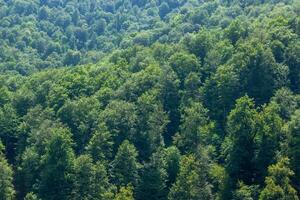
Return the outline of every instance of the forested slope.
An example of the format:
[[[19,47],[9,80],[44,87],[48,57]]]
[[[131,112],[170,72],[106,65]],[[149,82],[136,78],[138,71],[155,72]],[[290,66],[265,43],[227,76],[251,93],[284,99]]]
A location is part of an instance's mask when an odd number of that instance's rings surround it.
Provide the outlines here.
[[[300,1],[275,1],[175,0],[148,1],[134,0],[105,1],[91,0],[80,1],[70,0],[1,0],[0,6],[0,200],[24,199],[29,200],[164,200],[299,200],[300,189]]]

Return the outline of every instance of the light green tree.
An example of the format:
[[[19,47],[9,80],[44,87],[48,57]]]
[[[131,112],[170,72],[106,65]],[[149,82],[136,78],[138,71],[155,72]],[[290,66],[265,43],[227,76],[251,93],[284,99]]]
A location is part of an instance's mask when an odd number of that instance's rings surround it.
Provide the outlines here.
[[[262,191],[259,197],[259,200],[299,200],[298,195],[297,197],[297,192],[293,187],[291,184],[290,177],[294,175],[293,171],[289,168],[289,159],[287,158],[280,158],[278,162],[275,164],[270,166],[268,171],[269,175],[266,177],[265,182],[266,186],[265,187]]]

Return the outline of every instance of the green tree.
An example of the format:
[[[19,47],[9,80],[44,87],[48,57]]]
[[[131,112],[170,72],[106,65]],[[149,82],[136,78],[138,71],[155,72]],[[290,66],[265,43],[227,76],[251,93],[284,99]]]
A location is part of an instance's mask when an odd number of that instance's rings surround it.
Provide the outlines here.
[[[210,49],[211,49],[213,42],[213,34],[207,30],[203,29],[202,29],[189,40],[186,43],[186,45],[190,52],[194,54],[199,57],[200,57],[201,61],[203,62],[209,50]]]
[[[103,123],[101,123],[97,128],[91,139],[86,147],[86,148],[88,152],[92,157],[94,161],[104,161],[112,158],[112,150],[113,144],[112,137],[105,124]]]
[[[79,51],[69,50],[66,54],[63,62],[65,66],[66,65],[76,65],[80,62],[81,58],[81,53]]]
[[[300,132],[300,110],[296,110],[296,111],[289,122],[288,121],[287,127],[289,135],[288,138],[288,150],[287,148],[288,154],[290,159],[291,167],[295,174],[295,178],[292,179],[298,190],[300,191],[300,185],[298,182],[298,181],[300,177]]]
[[[228,146],[226,162],[226,170],[228,174],[229,179],[227,185],[229,192],[232,188],[236,188],[237,180],[243,181],[246,185],[251,185],[254,177],[255,171],[254,165],[255,151],[255,138],[257,122],[257,118],[258,114],[254,106],[254,101],[247,96],[244,96],[236,101],[236,106],[230,113],[228,117],[227,124],[228,137],[230,142]]]
[[[1,107],[5,105],[4,104],[8,103],[9,101],[10,103],[11,98],[11,94],[8,89],[7,87],[1,87],[0,90],[0,105]]]
[[[23,87],[17,91],[14,96],[13,102],[13,106],[16,108],[17,112],[21,115],[25,115],[28,109],[32,107],[35,103],[35,100],[36,98],[33,92],[27,88],[25,87]]]
[[[195,152],[200,144],[201,144],[201,136],[198,131],[199,128],[204,126],[208,124],[209,120],[208,115],[208,110],[204,108],[204,106],[199,102],[194,102],[189,106],[185,108],[184,108],[182,116],[182,122],[180,128],[180,132],[175,137],[175,142],[180,150],[183,152]]]
[[[139,177],[138,172],[139,168],[139,164],[137,160],[138,153],[134,145],[130,144],[128,140],[125,140],[120,146],[116,155],[114,159],[111,164],[112,166],[112,173],[113,179],[115,184],[119,186],[125,186],[129,184],[136,186],[138,182]]]
[[[178,53],[174,53],[176,54],[172,55],[169,61],[170,63],[170,65],[177,74],[181,81],[183,82],[184,79],[192,72],[198,72],[199,74],[200,69],[200,65],[198,60],[196,56],[195,55],[182,52]]]
[[[238,185],[238,189],[234,191],[233,198],[233,200],[253,200],[258,198],[258,191],[259,189],[257,185],[252,185],[250,186],[243,184],[241,181]]]
[[[239,53],[234,56],[231,61],[239,76],[241,83],[241,88],[243,92],[247,93],[250,97],[254,98],[257,103],[260,104],[267,102],[272,96],[275,91],[280,88],[288,84],[288,80],[289,68],[285,65],[277,63],[276,62],[270,48],[266,47],[266,45],[256,40],[252,40],[240,44],[238,48]]]
[[[275,102],[279,107],[279,112],[281,117],[286,120],[290,119],[290,118],[297,108],[298,104],[296,95],[295,95],[291,92],[289,88],[282,88],[278,90],[277,90],[275,94],[272,98],[271,101]]]
[[[105,122],[106,126],[107,126],[108,130],[112,135],[113,140],[114,144],[113,152],[115,153],[120,144],[126,139],[128,139],[126,140],[132,139],[136,132],[137,115],[136,111],[136,107],[133,103],[122,101],[111,101],[109,105],[105,108],[105,110],[100,113],[100,120],[104,122]]]
[[[99,199],[103,199],[104,194],[108,190],[109,186],[107,174],[106,170],[104,165],[100,163],[93,164],[92,159],[86,155],[82,155],[75,159],[74,164],[74,169],[72,193],[72,199],[77,200],[85,199],[86,200]]]
[[[236,44],[236,43],[240,38],[242,39],[246,37],[248,32],[247,27],[248,26],[247,24],[242,22],[239,20],[234,20],[224,31],[225,36],[233,43],[231,44]]]
[[[259,199],[262,200],[298,200],[297,192],[293,187],[291,184],[290,177],[294,175],[293,171],[289,168],[289,159],[287,158],[280,158],[278,162],[275,164],[270,166],[268,171],[269,175],[266,178],[265,183],[266,185],[260,194]]]
[[[133,188],[129,186],[125,187],[121,187],[116,195],[115,194],[114,200],[134,200],[133,193]]]
[[[71,172],[74,160],[74,153],[72,147],[72,140],[70,136],[70,132],[66,129],[61,128],[56,130],[53,134],[52,138],[47,142],[46,151],[42,158],[42,162],[43,168],[41,172],[41,181],[39,185],[39,195],[42,199],[49,200],[62,199],[60,200],[68,199],[71,192],[72,185],[71,180]]]
[[[161,18],[163,18],[167,15],[170,10],[169,5],[165,2],[163,2],[159,7],[159,14]]]
[[[8,163],[4,155],[3,150],[4,152],[4,147],[0,140],[0,199],[3,200],[11,200],[15,199],[15,192],[16,194],[13,184],[13,171],[11,167]]]
[[[255,165],[257,169],[257,176],[259,180],[259,183],[263,183],[263,179],[267,174],[267,167],[275,162],[276,154],[281,150],[279,145],[283,142],[284,136],[282,130],[283,125],[283,121],[279,115],[279,106],[275,103],[271,103],[267,106],[263,107],[263,110],[258,117],[258,128],[256,135],[257,145],[258,151],[257,149],[257,154],[255,159],[256,164]]]
[[[238,74],[234,70],[233,66],[224,65],[219,67],[216,72],[210,78],[206,79],[205,83],[201,89],[201,95],[203,99],[203,103],[209,110],[213,119],[219,120],[222,124],[225,124],[226,118],[231,109],[233,108],[235,100],[240,97],[241,93],[240,78]]]
[[[156,90],[152,90],[145,93],[137,99],[137,108],[138,112],[137,115],[139,116],[138,123],[137,132],[133,139],[137,148],[139,152],[139,157],[142,159],[148,159],[154,151],[155,152],[158,148],[164,147],[164,138],[163,136],[166,131],[166,127],[169,121],[166,113],[164,110],[163,105],[159,102],[158,95]]]
[[[300,62],[300,47],[299,49],[300,44],[299,41],[298,41],[290,44],[286,50],[285,58],[285,62],[289,67],[290,71],[289,76],[289,78],[291,82],[291,87],[293,91],[298,92],[300,91],[300,72],[299,68]]]
[[[24,200],[40,200],[37,196],[37,195],[31,192],[29,193],[25,196]]]
[[[206,164],[199,162],[195,156],[191,154],[183,157],[180,163],[180,168],[178,176],[174,185],[171,187],[168,199],[171,200],[180,200],[184,199],[193,200],[208,200],[213,198],[211,191],[211,185],[207,181],[207,175],[206,173],[207,169],[204,169]]]
[[[9,161],[14,161],[15,157],[15,151],[16,145],[18,138],[17,128],[19,123],[19,119],[15,109],[9,104],[4,105],[2,109],[0,106],[0,139],[4,144],[6,148],[6,154]]]
[[[179,150],[174,146],[172,146],[165,149],[166,169],[168,175],[167,186],[170,187],[175,182],[177,175],[179,171],[181,155]]]
[[[164,155],[161,149],[160,148],[157,152],[153,153],[151,157],[149,162],[145,163],[142,169],[141,176],[141,180],[137,188],[137,195],[136,199],[139,200],[163,200],[167,199],[167,189],[166,184],[168,173],[167,175],[166,166],[166,162],[164,156]]]
[[[73,138],[76,145],[76,152],[83,152],[86,145],[90,139],[93,131],[97,127],[98,117],[98,113],[100,110],[100,104],[96,98],[90,97],[84,97],[74,101],[69,100],[65,103],[57,113],[60,118],[62,122],[66,123],[70,128],[73,134]]]

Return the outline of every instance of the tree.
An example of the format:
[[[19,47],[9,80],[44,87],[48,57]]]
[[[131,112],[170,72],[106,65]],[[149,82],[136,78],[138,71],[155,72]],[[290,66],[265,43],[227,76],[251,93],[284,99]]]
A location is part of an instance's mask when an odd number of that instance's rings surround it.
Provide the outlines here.
[[[290,119],[290,118],[297,108],[297,97],[291,92],[289,88],[282,88],[278,90],[277,90],[275,94],[272,98],[271,101],[275,102],[279,107],[279,112],[281,117],[286,120]]]
[[[199,102],[193,102],[190,106],[186,107],[183,111],[182,118],[182,122],[180,128],[180,132],[175,137],[175,142],[180,150],[183,152],[195,152],[200,144],[201,144],[201,139],[203,139],[198,132],[198,129],[208,124],[209,119],[208,116],[208,110],[204,108],[204,106]]]
[[[179,171],[181,155],[179,150],[174,146],[172,146],[165,149],[166,169],[168,175],[167,184],[167,185],[169,189],[174,182],[175,182],[177,175]]]
[[[1,107],[5,105],[4,104],[8,103],[8,101],[9,103],[11,99],[11,95],[7,87],[1,87],[0,90],[0,105]]]
[[[108,179],[106,170],[104,165],[98,162],[99,163],[94,164],[89,156],[85,155],[80,155],[74,162],[74,169],[72,195],[72,199],[77,200],[85,199],[86,200],[99,199],[103,199],[102,198],[109,187]]]
[[[96,130],[88,144],[86,148],[88,152],[92,157],[94,161],[105,161],[111,158],[112,158],[112,149],[113,145],[112,136],[111,134],[104,123],[101,123]]]
[[[280,158],[278,162],[275,164],[270,166],[268,170],[269,175],[266,178],[265,183],[266,185],[260,194],[259,199],[260,200],[298,200],[297,192],[293,187],[291,184],[290,177],[294,175],[293,171],[289,168],[289,159],[287,158]]]
[[[288,122],[287,127],[289,136],[288,137],[288,154],[290,159],[291,167],[295,174],[295,178],[292,179],[298,191],[300,191],[300,186],[298,182],[298,181],[300,177],[300,132],[300,110],[296,110],[290,121]]]
[[[37,195],[31,192],[29,193],[25,196],[24,200],[40,200],[37,196]]]
[[[133,193],[133,188],[129,186],[125,187],[121,187],[118,192],[115,196],[114,200],[134,200]]]
[[[285,62],[289,67],[290,71],[289,76],[289,78],[291,82],[291,87],[293,91],[298,92],[300,91],[300,72],[299,67],[300,61],[299,56],[300,58],[300,51],[299,44],[300,46],[299,40],[298,42],[292,43],[289,45],[285,52],[286,52],[285,57]]]
[[[72,186],[71,179],[71,173],[72,167],[74,160],[74,153],[72,147],[72,140],[70,136],[70,132],[66,129],[61,128],[56,130],[53,134],[52,138],[48,142],[46,148],[46,153],[42,156],[43,162],[42,160],[43,169],[41,172],[41,181],[39,185],[39,195],[42,199],[49,200],[53,200],[58,199],[65,200],[69,198],[71,191]]]
[[[238,188],[235,192],[234,190],[233,199],[234,200],[252,200],[257,199],[258,195],[258,190],[259,190],[257,185],[253,185],[249,186],[244,184],[241,182],[238,184]]]
[[[247,28],[247,24],[242,22],[239,20],[234,20],[224,31],[225,36],[235,45],[237,41],[241,38],[242,39],[246,37],[248,33],[246,32],[248,32]]]
[[[13,105],[16,109],[19,115],[25,115],[28,109],[33,106],[35,102],[35,98],[36,98],[33,92],[32,91],[25,87],[19,89],[15,95],[14,94]]]
[[[182,52],[178,53],[174,53],[176,54],[172,55],[169,61],[170,63],[170,65],[177,74],[183,84],[184,79],[192,72],[198,72],[199,74],[200,69],[200,65],[198,60],[196,56],[195,55]]]
[[[103,34],[105,30],[107,25],[106,20],[102,19],[100,19],[97,23],[95,27],[97,35],[98,34],[99,35]]]
[[[73,66],[78,64],[80,62],[81,58],[81,53],[79,51],[69,50],[66,54],[63,62],[65,66],[66,65],[73,65]]]
[[[100,120],[104,122],[112,136],[114,144],[113,150],[114,154],[117,150],[117,149],[122,142],[127,139],[128,140],[132,139],[136,132],[136,126],[137,120],[136,107],[133,103],[122,101],[111,101],[109,105],[105,108],[105,110],[100,113]]]
[[[255,171],[254,165],[255,147],[255,140],[254,140],[256,132],[255,133],[256,128],[257,122],[256,122],[258,114],[254,106],[254,101],[247,96],[244,96],[236,101],[236,106],[230,113],[227,120],[227,128],[229,140],[228,151],[226,159],[226,170],[228,174],[229,179],[227,185],[229,192],[232,188],[236,188],[237,180],[243,181],[246,185],[251,185],[254,177]]]
[[[208,108],[213,118],[219,121],[223,124],[221,125],[225,124],[226,118],[231,109],[233,108],[235,100],[241,96],[240,79],[239,75],[234,70],[233,66],[224,65],[219,67],[216,72],[209,78],[205,82],[201,90],[202,97],[204,106]]]
[[[191,154],[183,157],[180,163],[180,168],[178,176],[174,185],[171,187],[168,199],[171,200],[180,200],[184,199],[195,200],[207,200],[212,199],[211,186],[207,181],[207,176],[206,171],[204,163],[199,162],[195,156],[195,155]]]
[[[190,52],[201,58],[202,64],[206,56],[209,50],[212,46],[213,39],[212,35],[214,35],[207,30],[203,29],[196,34],[194,35],[193,36],[190,40],[186,42],[186,45]]]
[[[93,131],[97,127],[98,117],[98,113],[100,109],[100,105],[97,99],[90,97],[84,97],[74,101],[69,100],[65,103],[58,112],[58,116],[60,117],[61,121],[67,124],[71,130],[73,134],[74,142],[76,142],[76,152],[83,152],[86,145],[90,139]]]
[[[138,123],[137,132],[134,138],[135,145],[139,152],[139,158],[145,160],[149,158],[152,154],[154,152],[159,148],[164,147],[164,138],[163,136],[166,130],[166,127],[169,122],[168,117],[164,109],[162,104],[160,103],[158,95],[156,90],[151,90],[145,93],[137,99],[137,108],[138,112],[137,115],[139,116]]]
[[[239,52],[232,58],[232,62],[235,67],[234,67],[239,75],[239,78],[241,82],[241,88],[243,92],[247,93],[250,97],[254,98],[257,103],[260,104],[266,103],[272,96],[274,92],[278,89],[287,85],[288,81],[289,68],[285,65],[277,63],[276,62],[270,48],[266,47],[263,43],[254,40],[243,43],[238,46]]]
[[[167,198],[167,192],[166,183],[167,179],[166,162],[163,153],[161,149],[158,149],[157,152],[153,153],[151,157],[149,162],[145,163],[142,169],[140,182],[137,188],[137,195],[136,199],[139,200],[166,200]]]
[[[138,182],[139,176],[138,177],[139,164],[137,160],[138,153],[134,146],[135,145],[130,144],[128,140],[125,140],[120,146],[116,155],[111,165],[112,165],[112,173],[113,179],[115,184],[119,186],[126,186],[129,184],[136,186]]]
[[[281,150],[280,147],[281,144],[284,139],[284,135],[282,131],[283,121],[279,115],[279,107],[276,103],[271,103],[267,106],[263,107],[263,111],[259,114],[258,119],[258,126],[256,135],[257,145],[258,151],[257,149],[257,154],[255,159],[257,170],[257,176],[259,183],[263,183],[263,179],[267,174],[267,169],[269,165],[273,164],[276,160],[275,161],[276,155]]]
[[[161,18],[163,18],[168,14],[170,10],[169,5],[165,2],[163,2],[159,7],[159,14]]]
[[[13,171],[11,167],[5,158],[3,151],[4,151],[4,147],[0,140],[0,200],[11,200],[15,199],[15,192],[16,194],[13,184]]]
[[[3,108],[0,107],[0,139],[4,144],[6,148],[6,154],[9,161],[13,162],[15,158],[15,151],[17,140],[18,140],[17,129],[19,123],[19,119],[15,109],[14,109],[12,105],[8,104],[7,104],[3,106]]]

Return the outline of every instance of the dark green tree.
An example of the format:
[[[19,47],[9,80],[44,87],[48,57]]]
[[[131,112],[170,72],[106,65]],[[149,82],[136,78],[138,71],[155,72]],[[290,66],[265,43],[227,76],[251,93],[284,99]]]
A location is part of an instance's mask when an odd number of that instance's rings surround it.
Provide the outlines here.
[[[39,196],[46,200],[65,199],[69,199],[71,193],[72,183],[71,175],[74,158],[74,153],[72,147],[72,140],[70,136],[70,132],[66,129],[61,128],[54,131],[51,139],[47,142],[46,151],[42,158],[43,160],[42,162],[43,168],[41,172],[41,180],[39,186]]]
[[[289,67],[290,72],[289,74],[289,78],[291,82],[291,87],[293,91],[298,92],[300,91],[300,81],[299,83],[300,77],[300,72],[299,67],[300,61],[299,56],[300,58],[300,47],[299,49],[300,44],[299,41],[298,41],[290,44],[285,52],[286,52],[285,57],[285,62]]]
[[[165,149],[165,150],[166,170],[168,175],[167,186],[170,187],[171,187],[172,184],[175,183],[176,178],[179,171],[181,157],[181,153],[180,152],[175,146],[172,146]]]
[[[287,127],[289,136],[288,137],[288,149],[287,149],[290,160],[291,168],[294,173],[295,173],[295,177],[293,178],[292,179],[295,185],[297,190],[300,191],[300,186],[298,181],[300,177],[300,163],[299,165],[300,157],[300,145],[299,147],[300,141],[300,115],[300,110],[296,110],[296,111],[292,116],[291,120],[288,122]]]
[[[138,182],[139,178],[138,169],[139,171],[139,164],[137,160],[138,153],[134,145],[130,144],[128,140],[125,140],[120,146],[116,155],[114,159],[111,164],[112,166],[112,175],[113,181],[116,185],[121,186],[126,186],[129,184],[136,186]]]
[[[255,159],[255,138],[257,122],[257,118],[258,114],[254,106],[254,101],[247,96],[244,96],[236,101],[236,106],[230,113],[228,117],[227,124],[227,129],[229,140],[230,141],[227,145],[226,170],[228,174],[228,180],[227,186],[229,192],[237,186],[237,180],[243,181],[246,185],[251,185],[254,177],[255,171],[254,163]]]
[[[8,163],[5,157],[4,152],[4,147],[0,140],[0,199],[3,200],[11,200],[15,199],[15,192],[16,194],[13,184],[13,172],[12,168]]]
[[[136,199],[139,200],[166,200],[167,198],[167,190],[166,183],[168,175],[166,169],[166,163],[163,152],[160,149],[152,155],[149,162],[144,164],[141,174],[141,180],[137,188],[137,192]]]
[[[7,158],[10,162],[13,162],[15,158],[15,149],[17,144],[18,138],[18,130],[17,128],[19,124],[19,118],[17,114],[15,109],[9,104],[4,105],[2,109],[0,106],[0,139],[4,144],[6,148],[6,152]]]

